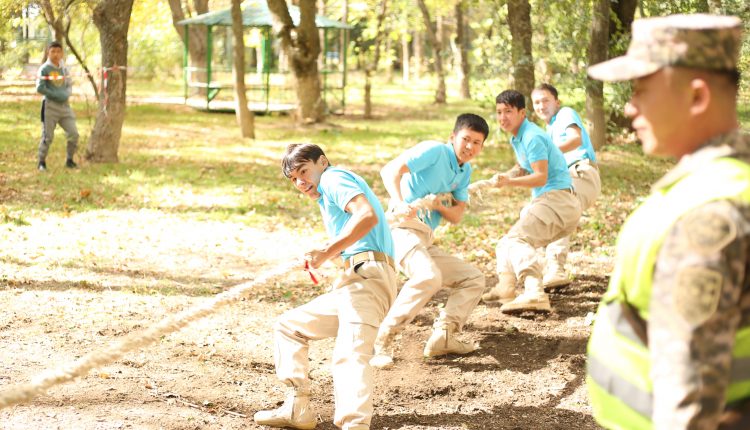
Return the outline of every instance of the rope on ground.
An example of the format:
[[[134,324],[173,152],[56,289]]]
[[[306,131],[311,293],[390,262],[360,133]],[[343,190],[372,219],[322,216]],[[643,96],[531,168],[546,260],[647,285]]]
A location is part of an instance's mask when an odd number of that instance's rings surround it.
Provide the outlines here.
[[[301,267],[301,261],[289,261],[262,273],[254,280],[240,284],[215,296],[209,301],[197,305],[171,316],[165,318],[155,325],[141,332],[133,333],[103,349],[89,353],[74,362],[43,372],[32,379],[30,383],[17,385],[0,393],[0,409],[26,402],[45,392],[52,387],[86,375],[91,369],[114,362],[129,351],[149,345],[158,341],[166,335],[180,330],[189,324],[205,317],[215,312],[220,308],[237,301],[252,288]]]

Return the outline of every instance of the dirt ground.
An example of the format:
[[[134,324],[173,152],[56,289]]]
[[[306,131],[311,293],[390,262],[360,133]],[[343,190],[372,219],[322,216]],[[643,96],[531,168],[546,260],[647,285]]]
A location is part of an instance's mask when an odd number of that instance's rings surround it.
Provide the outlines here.
[[[199,221],[186,216],[155,211],[94,211],[61,217],[40,212],[26,217],[27,225],[6,222],[0,226],[0,390],[28,381],[44,370],[68,363],[91,351],[103,349],[126,334],[140,331],[168,315],[208,301],[213,294],[249,280],[304,250],[306,233],[270,228],[259,229],[233,222]],[[498,308],[479,304],[462,336],[481,343],[481,349],[472,355],[426,360],[420,354],[445,295],[438,294],[401,337],[395,368],[376,372],[374,429],[598,429],[590,415],[585,386],[585,346],[590,330],[586,316],[593,311],[606,285],[611,249],[600,248],[597,255],[572,252],[569,263],[575,282],[552,295],[554,312],[548,316],[507,317]],[[118,361],[67,384],[56,386],[30,403],[0,410],[0,429],[256,429],[251,417],[257,410],[275,407],[283,400],[284,387],[275,379],[271,328],[276,315],[322,292],[301,271],[256,288],[244,299],[146,349],[131,352]],[[311,353],[314,405],[319,416],[319,429],[332,429],[333,401],[330,369],[331,339],[314,343]],[[491,256],[479,262],[487,275],[492,275],[494,261]],[[329,281],[336,275],[334,267],[323,270]],[[488,287],[497,281],[489,276]]]

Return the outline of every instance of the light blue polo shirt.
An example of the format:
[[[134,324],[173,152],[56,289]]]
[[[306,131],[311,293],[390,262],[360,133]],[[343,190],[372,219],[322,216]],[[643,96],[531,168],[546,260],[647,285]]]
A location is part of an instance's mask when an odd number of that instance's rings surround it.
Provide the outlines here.
[[[525,118],[516,136],[511,137],[511,144],[515,153],[518,164],[526,171],[533,172],[531,164],[538,161],[548,160],[548,175],[546,185],[532,188],[532,197],[536,198],[548,191],[566,189],[570,189],[572,183],[565,159],[559,148],[553,144],[550,137],[539,127]]]
[[[369,231],[365,236],[349,247],[345,249],[341,256],[345,259],[364,251],[380,251],[394,258],[394,251],[392,238],[383,209],[378,199],[364,180],[359,176],[347,170],[330,166],[321,175],[318,191],[321,195],[318,200],[325,227],[329,235],[333,238],[338,236],[353,215],[345,211],[346,205],[357,195],[364,194],[378,217],[378,224]]]
[[[406,163],[410,172],[402,176],[400,185],[402,196],[405,202],[409,203],[431,194],[452,193],[454,200],[465,202],[469,199],[468,189],[472,169],[470,163],[465,163],[460,167],[452,144],[438,141],[424,141],[406,151]],[[429,217],[423,217],[423,221],[434,230],[440,223],[442,216],[437,210],[431,210]]]
[[[578,148],[565,152],[564,155],[567,165],[569,166],[581,160],[586,159],[596,162],[595,152],[589,136],[578,113],[570,107],[562,107],[552,118],[550,122],[547,126],[547,132],[551,138],[554,144],[558,146],[568,138],[567,133],[567,129],[572,125],[577,125],[581,131],[581,144]]]

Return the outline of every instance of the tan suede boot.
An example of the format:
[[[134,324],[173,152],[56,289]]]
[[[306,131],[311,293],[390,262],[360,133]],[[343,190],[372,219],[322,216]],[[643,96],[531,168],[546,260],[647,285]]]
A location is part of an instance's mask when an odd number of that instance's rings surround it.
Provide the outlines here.
[[[316,417],[310,406],[310,393],[297,391],[289,395],[281,407],[273,410],[259,411],[255,413],[254,418],[256,424],[274,427],[287,427],[297,429],[314,429],[317,424]]]
[[[499,279],[498,284],[489,291],[489,292],[482,295],[482,300],[485,302],[491,302],[503,304],[512,301],[516,296],[515,290],[516,284],[516,276],[512,273],[498,273]]]
[[[569,285],[571,282],[569,278],[564,269],[564,266],[561,266],[555,262],[547,264],[547,269],[543,279],[544,290],[552,290]]]
[[[458,331],[457,323],[443,325],[442,327],[435,327],[431,336],[426,343],[423,353],[424,357],[434,357],[449,354],[467,354],[479,349],[479,345],[474,343],[466,343],[455,338]]]
[[[392,367],[394,363],[393,342],[396,335],[395,331],[389,331],[383,332],[379,332],[374,345],[374,354],[370,361],[370,365],[379,369],[384,369]]]
[[[541,280],[528,275],[524,281],[524,292],[512,301],[504,304],[500,309],[502,313],[518,313],[527,311],[550,312],[551,306],[548,295],[543,291]]]

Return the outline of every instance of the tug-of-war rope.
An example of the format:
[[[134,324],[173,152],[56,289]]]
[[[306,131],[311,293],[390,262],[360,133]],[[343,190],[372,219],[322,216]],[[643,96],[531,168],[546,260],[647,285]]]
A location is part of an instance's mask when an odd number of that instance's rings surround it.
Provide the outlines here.
[[[407,204],[401,205],[390,209],[387,213],[387,220],[391,226],[397,225],[406,220],[411,212],[416,210],[416,215],[422,219],[429,218],[432,210],[439,204],[450,206],[453,198],[451,193],[442,193],[440,194],[431,194]],[[480,180],[470,184],[468,188],[469,192],[471,198],[479,200],[481,202],[483,198],[482,192],[487,189],[496,188],[496,182],[492,179]]]
[[[250,289],[304,266],[299,259],[283,263],[274,268],[262,273],[254,280],[237,285],[230,289],[215,296],[210,300],[163,319],[155,325],[143,331],[132,333],[106,347],[87,354],[73,362],[41,373],[26,384],[19,384],[0,392],[0,409],[24,403],[44,393],[52,387],[86,375],[93,369],[114,362],[128,352],[157,342],[164,336],[180,330],[188,325],[213,313],[225,306],[239,301]],[[436,195],[431,194],[409,204],[407,207],[428,213],[438,203],[452,198],[450,193]],[[473,183],[468,189],[474,195],[483,189],[496,186],[490,179]],[[389,222],[403,221],[409,210],[396,212],[389,211]],[[305,262],[304,267],[310,274],[312,281],[317,284],[317,279],[314,272]]]
[[[294,260],[282,264],[261,274],[254,280],[240,284],[215,296],[211,300],[165,318],[155,325],[143,331],[130,334],[121,340],[101,349],[85,355],[74,362],[43,372],[32,379],[30,383],[17,385],[0,393],[0,409],[26,402],[46,392],[49,388],[86,375],[93,369],[114,362],[128,352],[158,342],[163,336],[180,330],[189,324],[205,317],[215,312],[220,308],[238,301],[252,288],[291,271],[302,267],[300,260]]]

